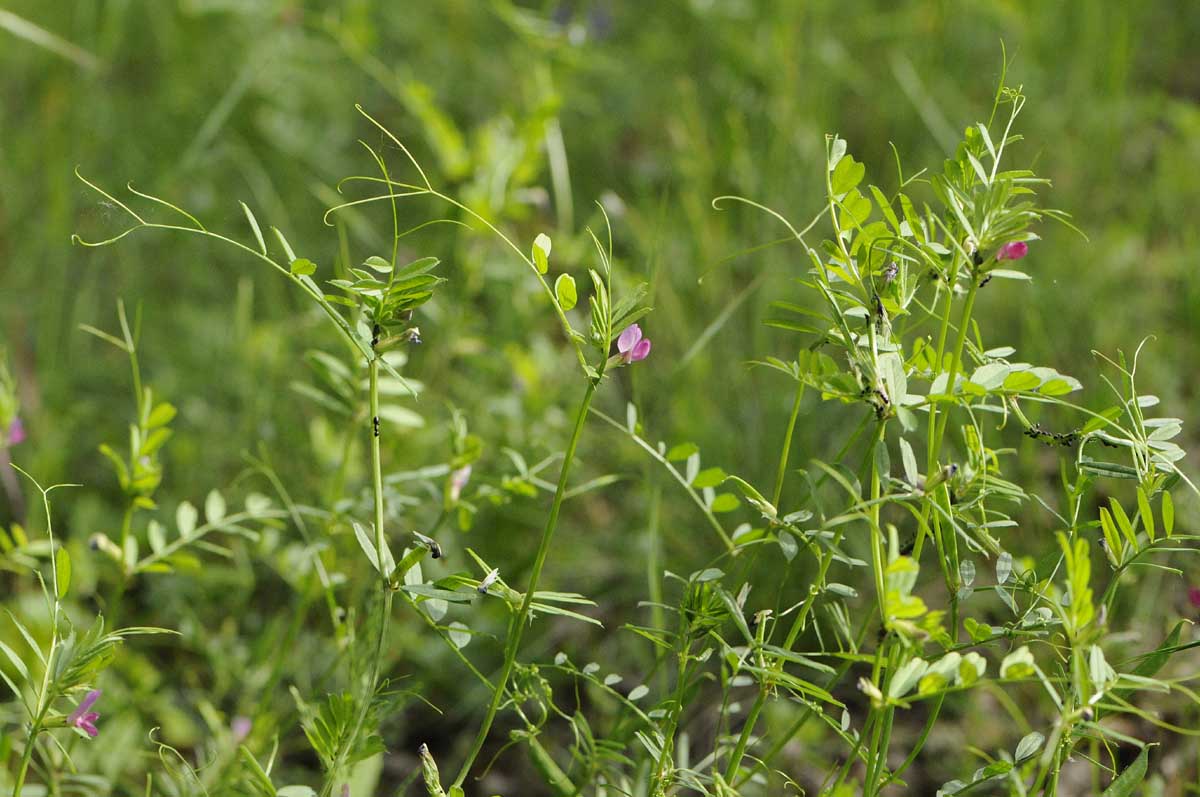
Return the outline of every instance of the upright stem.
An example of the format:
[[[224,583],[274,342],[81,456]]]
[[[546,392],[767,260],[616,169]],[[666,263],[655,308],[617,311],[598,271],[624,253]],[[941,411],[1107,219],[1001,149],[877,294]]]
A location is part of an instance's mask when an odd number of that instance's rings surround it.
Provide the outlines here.
[[[369,677],[366,682],[355,722],[355,728],[348,741],[341,749],[322,791],[326,797],[331,794],[352,745],[359,737],[378,684],[392,607],[393,595],[389,581],[390,574],[385,564],[386,538],[384,530],[384,510],[380,434],[378,377],[379,369],[379,355],[375,354],[368,362],[369,373],[371,444],[374,508],[375,541],[379,582],[383,603],[375,652],[372,658]]]
[[[503,666],[500,676],[495,684],[493,695],[477,735],[451,789],[461,788],[481,750],[503,699],[516,659],[524,629],[529,616],[532,602],[556,527],[567,484],[569,473],[589,409],[597,387],[598,379],[590,382],[577,413],[575,424],[566,452],[552,505],[539,545],[528,585],[517,613],[510,621]]]
[[[650,599],[652,603],[651,614],[654,629],[666,631],[666,619],[663,607],[663,590],[661,572],[661,549],[662,545],[660,519],[660,512],[662,493],[661,485],[652,481],[649,510],[646,574]],[[664,668],[657,667],[662,688],[666,690],[669,675]],[[654,651],[656,663],[661,664],[664,655],[656,645]]]
[[[378,646],[381,652],[383,646],[390,614],[392,592],[385,563],[386,539],[384,528],[384,505],[382,475],[378,378],[379,367],[377,354],[370,362],[369,369],[370,409],[372,429],[371,447],[374,507],[375,541],[380,577],[380,583],[384,598],[385,608],[381,625]],[[377,655],[375,666],[376,676],[379,666],[379,659]]]
[[[51,639],[43,670],[41,686],[38,695],[36,710],[31,718],[31,725],[12,793],[14,797],[20,797],[28,772],[37,738],[41,731],[43,722],[52,702],[50,693],[51,675],[51,663],[55,662],[60,633],[59,622],[61,604],[55,540],[48,496],[49,490],[43,489],[35,480],[35,484],[41,493],[43,507],[46,515],[47,531],[51,554],[50,559],[52,574]]]
[[[745,722],[741,733],[725,770],[724,778],[727,783],[733,783],[736,777],[753,731],[766,700],[769,688],[764,681],[760,686],[758,693]]]
[[[739,769],[760,714],[768,695],[769,688],[765,679],[760,685],[759,691],[743,726],[734,750],[727,764],[724,777],[726,781],[732,783]],[[784,439],[778,465],[772,500],[772,504],[778,511],[790,456],[790,449],[804,392],[805,385],[802,381],[797,384],[795,396]],[[794,624],[785,646],[790,648],[805,614],[802,610]]]
[[[959,325],[958,333],[950,365],[947,389],[953,394],[955,380],[961,368],[964,346],[978,288],[978,279],[972,274],[969,288]],[[951,606],[950,616],[952,638],[957,639],[957,634],[959,607],[957,583],[958,571],[957,538],[951,533],[948,546],[943,546],[953,550],[952,561],[947,561],[943,555],[944,564],[951,566],[946,568],[946,580]],[[931,456],[938,455],[943,444],[949,415],[946,411],[939,420],[938,427],[933,439],[934,445]],[[930,501],[938,501],[938,496],[929,496]],[[940,519],[935,518],[935,522],[940,528]],[[936,419],[930,418],[931,425]]]
[[[958,333],[951,360],[947,385],[947,390],[953,393],[955,380],[962,366],[962,356],[968,329],[978,289],[977,279],[972,275],[959,325]],[[935,452],[939,451],[944,438],[945,429],[948,422],[948,412],[942,414],[938,428],[933,440]]]
[[[932,495],[927,498],[922,510],[922,516],[912,557],[919,562],[924,540],[924,530],[932,524],[933,534],[942,554],[939,559],[951,603],[951,633],[956,635],[958,619],[958,602],[956,585],[954,581],[957,576],[957,554],[952,557],[953,561],[947,558],[946,549],[941,540],[941,515],[931,513],[930,502],[938,499]],[[960,369],[965,342],[978,290],[977,278],[972,274],[950,362],[946,390],[953,394],[956,379]],[[949,416],[949,409],[939,414],[937,403],[930,405],[929,425],[927,431],[927,478],[931,478],[939,466],[940,453]],[[937,362],[940,367],[947,342],[953,292],[949,289],[939,337]],[[957,260],[952,275],[951,285],[958,272]],[[950,541],[956,546],[956,540],[952,537]]]
[[[663,797],[670,780],[668,771],[669,763],[674,751],[674,741],[683,709],[683,698],[688,680],[688,670],[691,642],[687,637],[688,633],[687,623],[681,614],[680,619],[680,633],[682,645],[678,655],[679,659],[676,687],[672,696],[669,719],[667,723],[668,731],[663,734],[662,746],[651,777],[650,797]]]
[[[45,711],[41,710],[32,724],[22,756],[13,791],[13,797],[20,797],[31,761],[33,751],[36,739],[41,729],[40,725]]]
[[[801,381],[797,385],[794,402],[788,424],[778,466],[772,502],[777,509],[781,499],[783,487],[790,455],[790,449],[806,384]]]

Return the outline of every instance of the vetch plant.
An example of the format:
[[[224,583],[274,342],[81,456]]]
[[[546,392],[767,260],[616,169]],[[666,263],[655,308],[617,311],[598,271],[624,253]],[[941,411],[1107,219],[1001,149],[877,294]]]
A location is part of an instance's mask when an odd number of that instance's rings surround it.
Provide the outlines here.
[[[159,746],[171,789],[287,796],[380,793],[392,786],[385,763],[403,762],[431,797],[461,797],[473,791],[484,764],[514,746],[525,752],[524,770],[550,794],[761,795],[793,790],[838,796],[915,790],[1053,795],[1070,779],[1089,779],[1093,793],[1131,795],[1150,768],[1151,730],[1182,729],[1152,709],[1161,694],[1200,707],[1189,678],[1167,670],[1172,657],[1190,647],[1182,620],[1159,636],[1137,630],[1118,596],[1135,578],[1183,575],[1162,557],[1188,554],[1198,537],[1177,530],[1174,492],[1197,490],[1182,468],[1181,419],[1159,414],[1137,375],[1139,357],[1097,355],[1112,402],[1098,411],[1074,395],[1086,385],[1054,367],[1026,362],[993,335],[987,301],[998,281],[1029,282],[1038,274],[1037,225],[1069,217],[1039,204],[1048,181],[1013,165],[1025,96],[1002,83],[988,121],[972,124],[943,167],[867,182],[867,170],[838,135],[826,136],[819,210],[804,227],[750,198],[718,196],[713,207],[765,213],[800,261],[797,296],[774,302],[771,326],[794,333],[787,355],[764,354],[754,363],[783,384],[791,410],[762,462],[743,463],[690,441],[660,442],[649,430],[662,421],[631,400],[604,408],[618,368],[654,370],[670,356],[646,336],[646,285],[624,292],[611,225],[572,249],[540,232],[526,248],[501,220],[439,189],[401,141],[363,111],[378,135],[404,155],[407,177],[392,174],[381,150],[365,146],[378,174],[351,176],[337,186],[368,191],[330,207],[325,219],[337,228],[380,201],[392,215],[387,251],[353,259],[345,235],[330,269],[299,255],[274,227],[270,242],[246,204],[247,243],[207,229],[195,216],[164,199],[129,189],[171,220],[155,221],[84,179],[131,220],[128,230],[88,246],[109,245],[135,232],[160,230],[219,241],[267,265],[295,287],[327,322],[340,351],[309,350],[309,378],[291,384],[317,414],[311,435],[339,453],[314,507],[291,496],[262,449],[246,458],[277,494],[282,508],[257,500],[230,514],[222,493],[175,508],[176,536],[138,513],[153,512],[173,410],[141,383],[135,324],[119,306],[120,336],[87,328],[130,356],[136,409],[127,455],[105,446],[127,506],[119,538],[94,538],[116,567],[109,607],[139,580],[187,568],[189,550],[273,562],[300,597],[279,638],[298,640],[309,600],[324,601],[333,635],[321,677],[294,678],[278,660],[265,672],[263,706],[286,684],[290,703],[275,715],[206,711],[215,738],[202,755]],[[484,230],[531,276],[571,365],[575,400],[561,452],[533,464],[509,448],[509,472],[497,481],[474,421],[452,408],[438,460],[423,463],[409,444],[435,409],[408,410],[388,398],[436,392],[404,372],[413,345],[439,339],[439,308],[426,306],[455,271],[432,256],[408,258],[409,237],[443,221]],[[573,486],[587,420],[644,461],[648,514],[644,527],[611,530],[623,544],[644,544],[647,596],[634,619],[615,630],[601,626],[590,597],[543,584],[567,499],[604,490],[620,478],[609,473]],[[50,534],[53,634],[42,682],[9,683],[27,706],[18,795],[40,734],[57,727],[98,734],[94,672],[50,675],[71,644],[58,603],[70,561]],[[453,670],[468,730],[437,762],[429,744],[390,758],[389,733],[420,686],[401,692],[397,674],[435,659]],[[943,720],[987,694],[1009,716],[961,754],[976,759],[962,771],[944,772],[933,752]],[[529,530],[526,562],[501,560],[463,536],[487,508],[522,503],[512,527]],[[1062,492],[1053,495],[1014,478],[1018,444],[1056,462]],[[793,443],[804,410],[818,404],[835,450],[798,452]],[[321,772],[319,783],[287,783],[300,734]],[[544,655],[526,637],[562,619],[573,633],[540,637],[567,648]],[[490,607],[505,617],[494,669],[485,663]],[[412,202],[431,200],[449,215],[402,227]],[[613,640],[628,659],[606,665],[586,654],[593,640]],[[586,302],[568,268],[590,244]],[[663,548],[662,525],[683,523],[688,551]],[[387,472],[384,438],[397,456],[405,469]],[[463,568],[437,578],[431,572],[456,556]],[[637,492],[621,484],[623,508],[634,512]],[[206,536],[218,531],[246,546],[220,546]],[[353,459],[365,440],[367,466],[355,476]],[[14,408],[0,402],[10,444]],[[274,547],[292,526],[297,548]],[[27,676],[23,659],[3,647],[9,662]],[[661,511],[676,495],[687,514]],[[1026,550],[1031,533],[1054,544]]]
[[[430,298],[440,278],[430,275],[438,260],[426,257],[399,268],[396,261],[402,236],[394,201],[409,196],[432,195],[467,213],[499,235],[529,266],[547,293],[579,360],[586,385],[526,592],[520,594],[506,587],[506,598],[513,612],[505,645],[504,664],[473,745],[450,792],[459,792],[483,746],[514,671],[523,633],[536,608],[543,613],[575,614],[551,605],[557,602],[578,603],[581,599],[568,593],[543,593],[536,591],[564,499],[570,468],[594,394],[609,366],[644,359],[651,345],[634,322],[647,311],[639,306],[640,290],[614,304],[611,297],[610,253],[593,236],[603,269],[588,271],[593,285],[590,340],[574,329],[566,315],[578,301],[573,276],[560,273],[552,289],[544,276],[549,271],[550,238],[539,235],[528,257],[494,226],[453,199],[434,190],[420,165],[409,158],[423,184],[393,182],[381,156],[369,149],[383,177],[349,178],[385,186],[386,194],[336,206],[330,214],[362,203],[385,200],[393,204],[393,245],[390,259],[374,255],[347,277],[328,283],[346,295],[324,294],[311,277],[317,266],[310,260],[297,257],[280,231],[272,229],[286,255],[286,265],[271,258],[254,214],[242,205],[258,245],[256,249],[206,229],[194,216],[163,199],[130,189],[134,194],[170,209],[187,220],[187,225],[163,224],[149,221],[89,181],[83,181],[127,212],[135,224],[116,237],[93,243],[75,240],[90,246],[108,245],[139,229],[162,229],[214,238],[256,255],[299,285],[315,300],[339,331],[367,358],[374,510],[373,535],[355,523],[356,538],[380,576],[383,589],[375,645],[360,695],[331,696],[322,713],[300,702],[309,739],[321,756],[327,775],[321,794],[329,795],[347,775],[347,767],[378,750],[378,741],[370,733],[368,720],[381,708],[382,665],[394,590],[425,553],[436,549],[436,543],[420,545],[398,563],[390,552],[384,529],[384,504],[380,447],[379,379],[381,366],[403,382],[382,356],[388,348],[421,340],[417,328],[409,325],[414,310]],[[470,472],[459,469],[451,475],[450,500],[457,500]],[[618,343],[618,354],[609,356],[615,329],[632,324]],[[478,592],[486,595],[499,574],[495,569],[479,584]],[[589,341],[598,351],[597,363],[589,365],[582,345]],[[357,325],[336,312],[339,304],[353,309]],[[392,135],[364,113],[386,136]]]
[[[12,785],[12,797],[21,797],[31,768],[52,772],[70,766],[70,754],[52,733],[55,728],[72,728],[93,739],[99,732],[96,723],[100,714],[91,710],[102,692],[98,689],[89,688],[112,661],[116,647],[131,635],[166,633],[164,628],[132,627],[106,632],[104,618],[98,615],[88,629],[80,629],[68,618],[64,601],[71,589],[72,561],[66,548],[55,539],[49,495],[58,488],[79,486],[62,484],[45,487],[21,470],[38,491],[45,514],[50,581],[43,581],[38,562],[30,568],[40,581],[50,623],[50,637],[45,649],[29,629],[10,610],[7,616],[36,660],[32,664],[7,644],[0,642],[0,651],[14,670],[17,680],[0,670],[0,676],[18,699],[23,717],[22,734],[5,737],[5,752],[20,750]],[[74,710],[65,715],[58,711],[66,696],[83,694]],[[48,735],[55,740],[50,744],[43,743]]]

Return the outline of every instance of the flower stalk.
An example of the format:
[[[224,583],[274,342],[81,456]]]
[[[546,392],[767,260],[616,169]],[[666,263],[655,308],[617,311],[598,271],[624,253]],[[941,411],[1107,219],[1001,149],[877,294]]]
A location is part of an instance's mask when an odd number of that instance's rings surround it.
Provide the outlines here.
[[[472,746],[453,783],[451,790],[462,787],[481,751],[504,697],[508,682],[514,668],[524,630],[529,617],[532,603],[557,525],[570,471],[590,407],[600,379],[590,380],[577,412],[574,427],[567,447],[554,497],[536,554],[528,585],[517,613],[510,620],[501,675],[495,682],[492,697]]]

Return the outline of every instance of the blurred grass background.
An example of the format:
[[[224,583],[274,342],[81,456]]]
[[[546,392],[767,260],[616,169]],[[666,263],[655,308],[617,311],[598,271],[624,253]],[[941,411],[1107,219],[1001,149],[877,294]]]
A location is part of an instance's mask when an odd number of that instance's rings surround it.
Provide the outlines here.
[[[621,417],[625,399],[637,397],[650,440],[694,440],[709,460],[760,484],[771,481],[792,387],[746,362],[769,354],[787,358],[808,341],[765,325],[771,300],[809,301],[795,281],[807,263],[793,247],[736,255],[781,234],[767,217],[741,209],[713,210],[712,197],[740,193],[804,223],[821,208],[824,132],[840,133],[876,185],[896,189],[895,148],[906,174],[940,165],[968,124],[987,118],[1000,74],[1002,41],[1012,61],[1009,78],[1030,96],[1012,165],[1031,164],[1055,184],[1042,200],[1071,213],[1090,240],[1050,223],[1027,260],[1033,283],[995,282],[980,299],[988,345],[1015,344],[1021,358],[1075,375],[1086,384],[1085,404],[1107,405],[1089,350],[1132,351],[1146,334],[1141,385],[1188,421],[1196,404],[1200,245],[1200,6],[1179,2],[1110,3],[677,0],[638,4],[598,0],[299,3],[288,0],[76,0],[67,4],[11,0],[0,4],[0,329],[19,382],[29,436],[16,459],[43,480],[87,485],[57,507],[73,545],[120,523],[120,494],[96,446],[124,440],[132,408],[128,370],[119,353],[77,328],[82,323],[113,330],[117,298],[141,309],[143,378],[181,411],[167,453],[163,505],[233,482],[260,441],[299,500],[319,504],[335,462],[327,419],[288,388],[307,374],[301,353],[330,339],[320,322],[278,278],[229,249],[178,236],[140,233],[107,250],[71,246],[70,234],[104,239],[125,225],[121,213],[77,181],[73,167],[112,191],[127,182],[184,206],[211,228],[250,240],[238,199],[287,234],[297,252],[328,269],[344,245],[355,263],[387,247],[390,221],[382,204],[345,216],[342,230],[321,223],[341,176],[372,173],[359,140],[388,145],[353,108],[357,102],[405,141],[434,180],[527,242],[540,230],[553,234],[555,264],[582,277],[594,258],[582,229],[603,226],[596,201],[610,213],[621,279],[650,281],[655,312],[642,324],[655,347],[647,366],[622,373],[604,408]],[[388,466],[398,471],[447,460],[450,405],[460,408],[487,448],[475,478],[497,480],[511,468],[500,449],[509,445],[534,461],[559,449],[579,386],[555,322],[516,260],[488,240],[444,227],[405,241],[415,254],[440,254],[450,284],[419,321],[425,339],[405,371],[425,384],[424,426],[392,437]],[[641,551],[647,493],[631,479],[574,507],[550,562],[549,583],[603,596],[616,627],[646,595]],[[531,556],[539,501],[483,511],[465,543],[516,569]],[[223,577],[214,569],[198,595],[240,585],[220,606],[148,586],[159,608],[213,629],[272,588],[262,572]],[[663,523],[668,567],[684,572],[716,551],[684,501],[667,491]],[[801,415],[795,461],[830,455],[856,419],[810,400]],[[584,444],[585,475],[644,472],[634,450],[597,424]],[[1056,479],[1056,458],[1014,436],[1021,471],[1032,479]],[[187,686],[238,703],[237,671],[213,666]],[[34,40],[18,17],[74,45],[61,53]],[[473,703],[469,699],[438,721],[453,737]],[[195,721],[180,709],[174,738],[186,740]],[[1036,523],[1013,548],[1039,551]],[[449,699],[461,684],[447,677],[430,699]],[[411,205],[412,224],[443,210]],[[386,149],[393,171],[404,169],[399,151]],[[194,637],[214,647],[224,630]],[[245,617],[268,623],[269,605]]]

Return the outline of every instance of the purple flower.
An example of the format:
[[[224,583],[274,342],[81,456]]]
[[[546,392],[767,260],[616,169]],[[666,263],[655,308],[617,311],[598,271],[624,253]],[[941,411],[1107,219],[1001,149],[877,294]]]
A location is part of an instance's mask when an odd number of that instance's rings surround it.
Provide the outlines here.
[[[1018,260],[1026,256],[1028,252],[1028,245],[1022,241],[1014,241],[1002,245],[996,255],[996,261],[1011,260]]]
[[[644,337],[639,325],[635,323],[629,326],[620,333],[617,342],[617,348],[623,363],[629,363],[641,361],[647,357],[651,349],[651,341]]]
[[[26,439],[26,434],[21,419],[18,417],[13,419],[7,432],[7,445],[18,445]]]
[[[341,797],[351,797],[350,783],[344,783],[341,790]]]
[[[68,725],[84,730],[90,737],[96,737],[98,733],[95,723],[99,718],[99,713],[90,710],[100,697],[102,693],[99,689],[90,690],[73,712],[67,717]]]
[[[451,501],[457,502],[459,500],[462,490],[468,482],[472,471],[471,465],[468,464],[451,472],[449,494]]]
[[[1200,587],[1193,586],[1188,589],[1188,598],[1189,602],[1193,608],[1200,610]]]
[[[236,716],[231,723],[231,730],[235,743],[240,743],[248,737],[252,728],[252,722],[248,717],[242,716]]]

